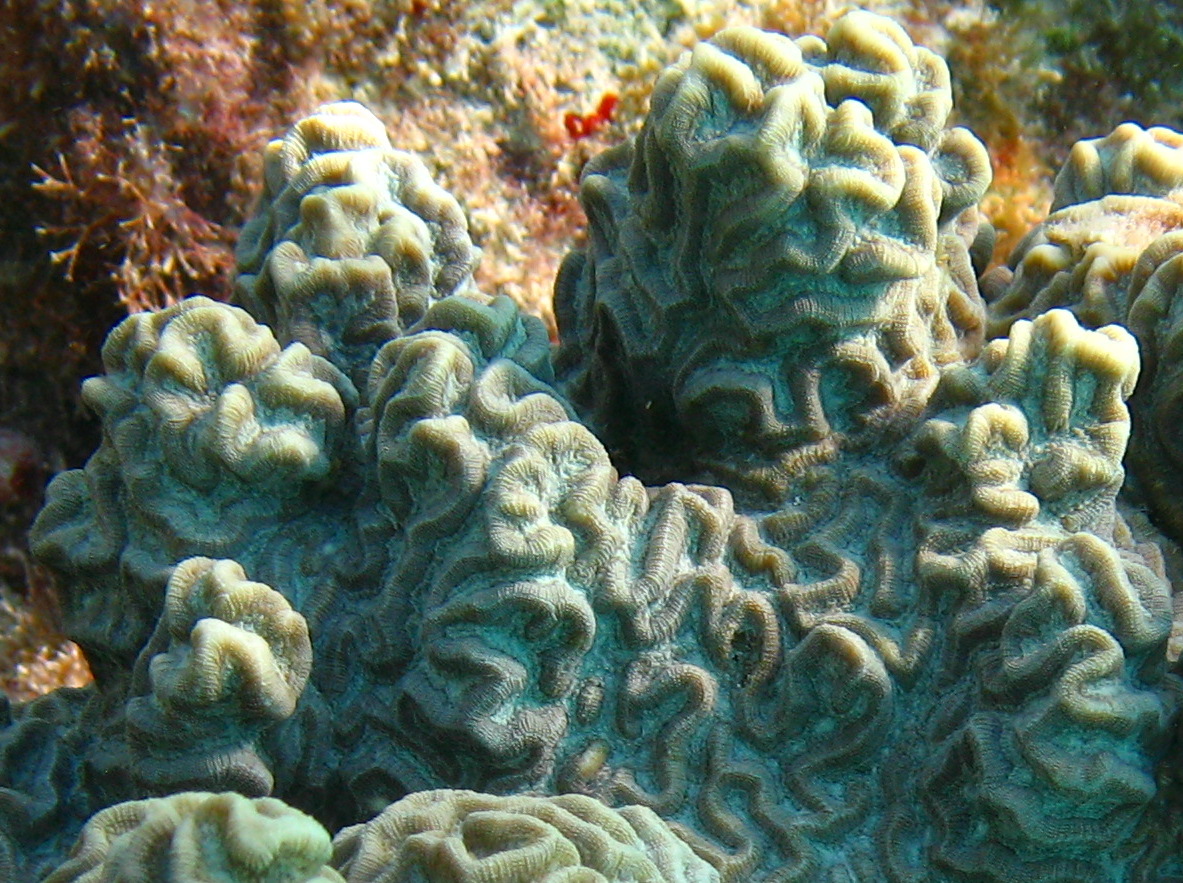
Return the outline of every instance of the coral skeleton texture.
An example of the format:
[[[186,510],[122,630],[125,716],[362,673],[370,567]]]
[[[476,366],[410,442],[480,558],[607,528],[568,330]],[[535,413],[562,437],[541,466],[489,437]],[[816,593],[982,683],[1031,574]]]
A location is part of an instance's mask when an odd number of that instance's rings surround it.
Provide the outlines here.
[[[948,66],[888,18],[852,11],[820,38],[733,27],[694,47],[660,76],[638,137],[592,158],[580,179],[589,241],[566,257],[555,283],[556,347],[543,321],[473,281],[479,257],[459,203],[357,103],[327,104],[265,150],[263,202],[240,236],[234,306],[195,296],[124,320],[103,346],[104,375],[85,381],[83,399],[102,421],[102,443],[84,467],[57,475],[31,534],[31,550],[60,580],[65,631],[84,650],[96,682],[0,710],[0,879],[192,881],[791,881],[1168,883],[1183,880],[1183,682],[1168,550],[1180,531],[1176,378],[1183,135],[1131,126],[1077,146],[1057,182],[1052,214],[1018,246],[1009,268],[986,272],[994,238],[978,207],[991,179],[987,150],[968,129],[954,126]],[[1148,506],[1163,535],[1132,510]]]

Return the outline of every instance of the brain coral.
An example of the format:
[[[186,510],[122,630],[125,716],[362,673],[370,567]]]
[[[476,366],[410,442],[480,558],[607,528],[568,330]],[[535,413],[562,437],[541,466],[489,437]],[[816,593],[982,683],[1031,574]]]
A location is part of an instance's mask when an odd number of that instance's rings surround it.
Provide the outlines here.
[[[123,803],[99,812],[86,824],[69,860],[46,878],[45,883],[192,883],[197,880],[251,883],[482,883],[718,883],[719,875],[649,809],[637,806],[614,809],[581,794],[550,797],[496,796],[465,791],[438,790],[412,794],[390,806],[372,821],[345,829],[330,843],[328,834],[316,821],[273,798],[248,799],[236,793],[185,792],[166,797]]]
[[[591,248],[568,258],[555,288],[566,387],[619,461],[643,476],[722,479],[736,491],[754,483],[772,505],[785,496],[784,481],[852,444],[870,444],[900,415],[914,419],[930,396],[941,366],[976,354],[985,321],[967,248],[978,230],[974,207],[990,181],[985,149],[968,130],[945,128],[951,106],[948,69],[939,57],[913,45],[900,27],[883,18],[857,13],[839,20],[825,42],[745,29],[730,30],[699,46],[658,80],[646,124],[637,141],[595,158],[583,174],[583,200],[591,225]]]
[[[331,856],[330,840],[324,829],[311,818],[270,797],[251,800],[234,793],[215,794],[186,792],[166,797],[124,803],[99,812],[86,825],[70,859],[46,878],[45,883],[98,883],[117,880],[121,883],[192,883],[196,881],[232,881],[244,883],[341,883],[341,877],[326,865]]]
[[[0,735],[0,862],[29,876],[52,870],[81,830],[78,861],[112,824],[127,837],[151,799],[204,790],[286,802],[338,834],[333,868],[349,879],[851,881],[1156,883],[1183,878],[1179,724],[1183,674],[1168,653],[1173,597],[1158,547],[1131,529],[1117,508],[1140,354],[1115,294],[1095,317],[1040,296],[1037,273],[1104,277],[1088,249],[1057,240],[1079,211],[1170,233],[1173,134],[1125,130],[1073,154],[1052,219],[1029,240],[1012,278],[987,277],[991,311],[977,288],[984,231],[975,206],[989,179],[986,152],[970,132],[946,126],[951,104],[946,65],[885,18],[851,12],[823,39],[726,30],[663,74],[640,137],[590,163],[582,181],[590,244],[567,259],[555,288],[562,341],[553,362],[542,322],[474,289],[463,213],[357,104],[330,105],[267,150],[267,194],[240,247],[239,308],[197,298],[123,323],[107,341],[104,377],[87,381],[86,396],[103,421],[104,441],[87,466],[54,479],[31,544],[62,580],[65,622],[96,667],[96,685],[5,710]],[[1127,286],[1154,284],[1167,311],[1170,275],[1137,262]],[[1151,376],[1161,376],[1172,350],[1151,348]],[[1104,195],[1134,186],[1151,195]]]
[[[1142,377],[1131,405],[1134,428],[1128,460],[1137,494],[1176,539],[1183,538],[1183,490],[1179,468],[1183,463],[1183,435],[1178,430],[1183,413],[1183,363],[1180,359],[1183,251],[1183,134],[1160,127],[1145,129],[1127,122],[1105,137],[1078,142],[1057,179],[1052,213],[1017,246],[1006,268],[998,268],[983,279],[983,292],[990,300],[990,323],[994,333],[1004,333],[1015,320],[1057,307],[1069,309],[1084,323],[1093,327],[1109,322],[1123,323],[1138,337],[1142,357]]]
[[[397,802],[368,823],[347,828],[334,839],[333,863],[350,883],[407,883],[420,880],[461,883],[496,881],[512,883],[718,883],[719,873],[679,838],[651,810],[637,805],[614,810],[597,800],[581,795],[537,796],[496,796],[465,791],[431,791],[415,793]]]

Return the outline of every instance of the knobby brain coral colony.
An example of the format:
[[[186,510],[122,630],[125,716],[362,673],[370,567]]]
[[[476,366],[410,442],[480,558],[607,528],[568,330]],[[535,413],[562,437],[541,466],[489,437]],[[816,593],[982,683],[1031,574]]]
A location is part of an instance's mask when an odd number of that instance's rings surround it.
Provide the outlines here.
[[[263,206],[241,235],[236,307],[198,297],[124,321],[105,342],[105,375],[85,381],[83,398],[102,419],[104,441],[85,467],[57,476],[31,535],[35,552],[60,577],[69,634],[85,651],[97,681],[1,711],[0,879],[66,881],[894,881],[1183,881],[1182,691],[1165,563],[1143,510],[1172,538],[1183,537],[1183,134],[1125,124],[1107,137],[1078,143],[1056,183],[1054,209],[1002,269],[982,275],[991,237],[976,208],[991,175],[984,147],[967,129],[945,127],[952,103],[946,64],[889,20],[856,11],[820,39],[733,28],[698,46],[659,78],[640,137],[594,159],[582,179],[590,242],[564,262],[555,293],[562,342],[552,354],[542,322],[473,287],[474,249],[460,208],[360,105],[330,104],[268,147]]]

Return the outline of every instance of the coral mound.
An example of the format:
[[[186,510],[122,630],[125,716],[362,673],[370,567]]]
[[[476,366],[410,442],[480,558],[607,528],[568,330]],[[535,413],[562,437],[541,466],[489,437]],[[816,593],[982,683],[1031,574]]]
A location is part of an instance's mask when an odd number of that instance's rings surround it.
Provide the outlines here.
[[[116,879],[128,883],[187,883],[216,880],[231,883],[475,883],[718,883],[718,872],[698,856],[650,810],[637,806],[612,809],[592,798],[575,795],[551,797],[501,797],[464,791],[438,790],[413,794],[393,804],[371,822],[346,828],[330,843],[328,834],[316,821],[272,798],[250,800],[237,794],[192,792],[120,804],[97,813],[85,826],[68,860],[46,878],[44,883],[97,883]]]
[[[396,803],[368,823],[345,829],[334,840],[334,863],[351,883],[397,883],[421,880],[462,883],[491,880],[513,883],[718,883],[719,875],[707,862],[698,857],[650,810],[636,805],[613,810],[593,798],[577,795],[548,797],[516,796],[502,797],[463,791],[430,791],[413,794]]]
[[[952,101],[944,60],[913,45],[899,25],[868,13],[852,13],[836,23],[826,42],[745,29],[725,30],[661,75],[640,138],[593,160],[583,174],[583,201],[591,224],[591,249],[567,258],[555,290],[567,387],[621,464],[648,477],[752,483],[774,500],[784,495],[784,481],[852,443],[870,444],[903,410],[913,420],[936,380],[938,367],[976,353],[985,323],[967,248],[978,231],[974,207],[990,181],[985,148],[965,129],[945,128]]]
[[[1183,437],[1178,430],[1183,409],[1183,365],[1179,358],[1183,318],[1183,134],[1161,127],[1146,129],[1127,122],[1105,137],[1078,142],[1057,179],[1052,213],[1019,244],[1006,267],[993,271],[983,280],[984,293],[990,298],[990,324],[994,333],[1004,333],[1013,321],[1053,308],[1068,308],[1085,324],[1094,327],[1109,322],[1123,323],[1137,336],[1141,348],[1143,375],[1131,404],[1134,426],[1128,460],[1138,501],[1149,508],[1175,539],[1183,538],[1183,490],[1179,467],[1183,462]]]
[[[328,834],[312,819],[271,798],[250,800],[234,793],[215,794],[188,792],[167,797],[124,803],[99,812],[87,823],[70,859],[46,878],[45,883],[98,883],[112,879],[130,883],[183,883],[218,880],[236,883],[341,883],[341,877],[325,866],[332,854]]]
[[[1165,245],[1175,232],[1174,133],[1126,129],[1075,152],[1050,219],[980,293],[984,232],[976,207],[989,177],[985,148],[967,130],[946,127],[952,101],[946,65],[885,18],[851,12],[824,39],[728,29],[664,73],[639,138],[589,163],[582,183],[591,241],[568,258],[555,286],[562,340],[554,360],[542,322],[476,290],[469,276],[476,258],[459,208],[359,105],[329,105],[268,149],[264,204],[240,242],[239,308],[195,298],[119,325],[104,348],[105,376],[87,381],[85,397],[103,421],[103,443],[85,467],[55,478],[31,544],[63,582],[63,617],[96,671],[96,685],[5,709],[0,732],[0,867],[17,874],[92,872],[131,842],[184,844],[200,815],[205,846],[239,862],[240,823],[269,829],[262,841],[323,880],[632,880],[1159,883],[1183,877],[1183,808],[1179,748],[1183,674],[1169,652],[1175,603],[1159,547],[1121,516],[1124,466],[1142,340],[1151,378],[1171,376],[1175,350],[1146,343],[1154,332],[1117,308],[1091,316],[1028,282],[1049,267],[1083,280],[1101,263],[1067,236],[1079,211],[1125,230],[1149,224],[1144,256],[1116,267],[1115,290],[1169,291]],[[338,832],[326,868],[323,830]]]

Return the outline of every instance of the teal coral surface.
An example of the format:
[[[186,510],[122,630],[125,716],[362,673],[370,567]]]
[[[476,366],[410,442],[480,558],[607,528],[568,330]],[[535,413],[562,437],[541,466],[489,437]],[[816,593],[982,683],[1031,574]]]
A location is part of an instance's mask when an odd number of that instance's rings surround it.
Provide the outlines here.
[[[1058,181],[1054,214],[1017,249],[1011,267],[982,275],[991,234],[976,209],[991,174],[985,149],[969,131],[947,125],[952,101],[946,64],[885,18],[853,12],[821,39],[733,28],[700,45],[662,75],[640,137],[591,161],[582,179],[590,242],[567,259],[555,285],[560,344],[552,351],[542,322],[477,289],[470,276],[478,258],[458,203],[357,104],[328,105],[267,149],[264,203],[240,239],[237,307],[195,297],[120,324],[103,348],[106,373],[83,388],[103,424],[103,443],[85,467],[56,477],[30,539],[62,583],[65,624],[94,667],[96,684],[4,709],[0,732],[0,878],[206,880],[198,858],[214,856],[226,880],[669,881],[1143,881],[1183,880],[1183,674],[1171,646],[1175,599],[1155,533],[1124,515],[1127,498],[1168,499],[1149,478],[1178,443],[1160,420],[1153,444],[1138,439],[1169,405],[1177,355],[1160,315],[1171,312],[1183,135],[1127,128],[1078,148]],[[1133,483],[1122,468],[1127,446],[1137,454]]]

